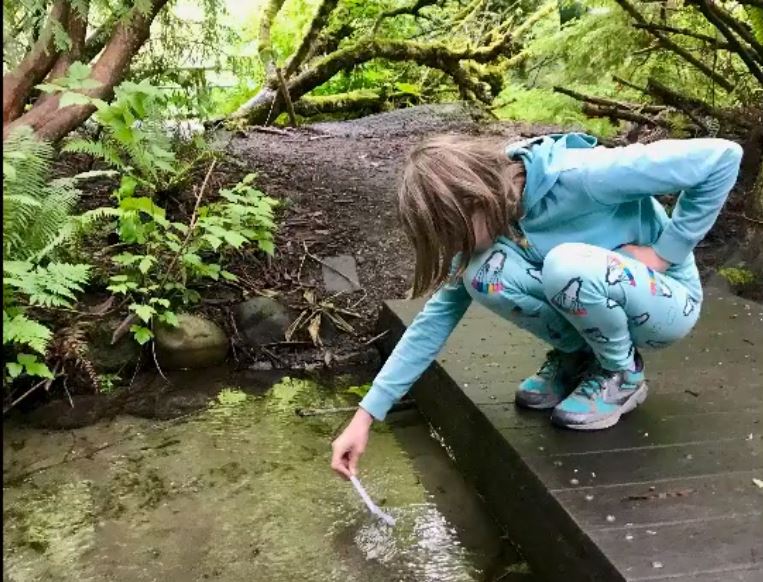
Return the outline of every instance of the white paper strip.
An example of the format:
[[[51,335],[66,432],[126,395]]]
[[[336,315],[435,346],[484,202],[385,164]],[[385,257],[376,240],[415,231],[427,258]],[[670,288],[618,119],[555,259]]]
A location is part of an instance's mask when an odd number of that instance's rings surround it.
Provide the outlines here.
[[[395,526],[395,520],[389,515],[381,510],[372,500],[357,478],[357,477],[351,475],[350,480],[356,490],[370,511],[372,513],[390,526]]]

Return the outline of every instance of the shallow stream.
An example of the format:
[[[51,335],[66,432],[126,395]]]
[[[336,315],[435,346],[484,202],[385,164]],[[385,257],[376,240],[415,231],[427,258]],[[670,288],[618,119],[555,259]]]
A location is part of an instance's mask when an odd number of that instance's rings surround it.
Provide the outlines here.
[[[398,520],[394,529],[371,517],[350,484],[334,476],[328,468],[329,443],[346,421],[348,413],[300,417],[294,413],[295,407],[326,408],[352,405],[358,398],[341,390],[324,388],[310,381],[286,378],[265,392],[247,385],[246,380],[221,373],[215,380],[205,376],[205,394],[217,392],[203,409],[168,421],[123,416],[71,431],[48,431],[10,422],[4,426],[4,569],[4,582],[50,581],[189,582],[207,580],[269,582],[291,581],[344,582],[531,580],[526,568],[490,519],[474,492],[464,481],[416,411],[393,413],[388,423],[376,424],[359,476],[373,499]]]

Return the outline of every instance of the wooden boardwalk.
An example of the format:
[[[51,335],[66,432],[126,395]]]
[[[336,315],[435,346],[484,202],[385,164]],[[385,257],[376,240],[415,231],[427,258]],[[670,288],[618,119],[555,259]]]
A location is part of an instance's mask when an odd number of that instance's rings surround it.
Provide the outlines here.
[[[462,471],[471,479],[511,538],[518,543],[534,570],[549,581],[580,581],[763,582],[763,491],[752,479],[763,479],[763,307],[709,289],[700,323],[690,338],[664,351],[645,353],[651,395],[644,404],[609,431],[581,433],[551,427],[548,413],[520,410],[512,403],[517,382],[536,370],[547,349],[540,341],[473,305],[436,362],[412,390],[418,406],[442,438]],[[383,347],[388,353],[421,306],[420,301],[387,303],[379,323],[382,329],[390,329]]]

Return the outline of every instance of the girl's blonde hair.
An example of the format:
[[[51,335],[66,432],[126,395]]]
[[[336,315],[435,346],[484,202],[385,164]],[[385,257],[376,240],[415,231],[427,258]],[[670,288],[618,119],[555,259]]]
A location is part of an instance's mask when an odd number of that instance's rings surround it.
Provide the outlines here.
[[[451,276],[456,277],[462,274],[475,250],[475,236],[471,217],[477,211],[483,212],[491,240],[502,234],[518,242],[521,236],[516,223],[521,215],[521,197],[524,184],[524,166],[522,162],[510,160],[505,153],[506,141],[500,137],[441,136],[429,140],[413,149],[406,163],[398,196],[398,213],[404,229],[415,249],[416,261],[413,290],[413,296],[417,297],[439,286]],[[451,274],[452,263],[460,252],[460,262]]]

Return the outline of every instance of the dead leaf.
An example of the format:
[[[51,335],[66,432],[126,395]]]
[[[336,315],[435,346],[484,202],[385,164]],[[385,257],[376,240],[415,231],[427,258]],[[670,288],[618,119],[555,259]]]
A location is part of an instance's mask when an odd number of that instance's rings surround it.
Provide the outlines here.
[[[311,320],[308,326],[308,332],[315,346],[319,346],[323,345],[322,341],[320,337],[321,315],[319,312]]]
[[[93,315],[102,315],[109,311],[113,305],[115,298],[113,295],[107,299],[103,302],[94,306],[89,309],[89,313]]]

